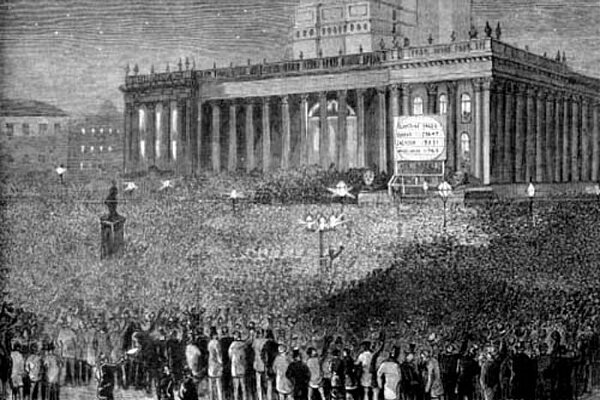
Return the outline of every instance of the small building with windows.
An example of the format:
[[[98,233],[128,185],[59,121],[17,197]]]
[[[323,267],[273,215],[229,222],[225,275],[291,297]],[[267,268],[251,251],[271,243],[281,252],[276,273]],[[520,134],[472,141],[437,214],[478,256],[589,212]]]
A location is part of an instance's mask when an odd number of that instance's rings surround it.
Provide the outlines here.
[[[122,142],[122,132],[120,124],[92,125],[81,122],[73,124],[69,134],[69,140],[68,167],[72,174],[79,175],[105,173],[114,173],[120,171],[123,165]]]
[[[68,114],[62,110],[50,104],[34,100],[0,99],[0,144],[2,148],[2,168],[9,172],[52,171],[61,164],[66,165],[67,161],[67,138],[68,126],[70,119]]]

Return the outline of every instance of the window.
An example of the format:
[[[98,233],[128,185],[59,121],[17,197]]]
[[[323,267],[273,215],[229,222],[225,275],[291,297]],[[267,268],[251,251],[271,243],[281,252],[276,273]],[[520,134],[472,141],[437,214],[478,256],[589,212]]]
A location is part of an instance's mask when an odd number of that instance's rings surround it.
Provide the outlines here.
[[[140,140],[140,154],[142,158],[145,158],[145,140]]]
[[[396,21],[397,19],[397,12],[398,11],[394,10],[392,12],[392,20]]]
[[[112,152],[112,146],[108,146],[108,152]]]
[[[448,111],[448,98],[446,94],[441,94],[439,97],[439,111],[440,115],[446,115]]]
[[[296,36],[298,38],[300,38],[300,31],[297,31]]]
[[[99,146],[99,150],[101,154],[102,153],[104,148],[102,147],[104,146]]]
[[[14,124],[10,123],[7,123],[6,126],[6,136],[9,137],[13,137],[14,135]]]
[[[171,147],[172,151],[172,158],[173,160],[177,160],[177,141],[173,139]]]
[[[337,27],[333,27],[333,33],[336,34],[337,34]]]
[[[392,34],[396,34],[397,30],[397,25],[394,21],[392,28]]]
[[[461,152],[463,156],[463,158],[468,159],[470,152],[470,138],[468,133],[464,132],[461,135]]]
[[[309,31],[309,34],[311,37],[314,36],[314,29],[311,28]]]
[[[333,28],[329,27],[327,29],[328,34],[331,35],[332,31],[332,29]]]
[[[30,134],[30,127],[28,123],[23,123],[22,126],[22,131],[24,136],[29,136]]]
[[[413,115],[423,115],[423,99],[419,96],[418,96],[414,98],[413,103]]]
[[[81,153],[85,153],[85,145],[82,145],[81,148]]]
[[[84,166],[84,163],[82,162],[80,162],[80,170],[83,170]]]
[[[358,23],[356,27],[358,32],[359,31],[361,30],[361,25],[359,24]]]
[[[42,123],[38,124],[38,134],[41,136],[46,135],[48,130],[48,124],[46,123]]]
[[[364,30],[367,31],[368,29],[368,25],[366,22],[363,26]]]
[[[462,121],[465,122],[470,122],[471,118],[471,97],[468,93],[463,93],[461,96],[461,109]]]
[[[90,152],[93,153],[94,151],[94,146],[90,146]]]
[[[306,37],[307,36],[307,32],[305,29],[303,32],[303,37]]]
[[[354,31],[354,27],[355,29],[354,24],[351,24],[350,26],[350,30],[353,31]]]

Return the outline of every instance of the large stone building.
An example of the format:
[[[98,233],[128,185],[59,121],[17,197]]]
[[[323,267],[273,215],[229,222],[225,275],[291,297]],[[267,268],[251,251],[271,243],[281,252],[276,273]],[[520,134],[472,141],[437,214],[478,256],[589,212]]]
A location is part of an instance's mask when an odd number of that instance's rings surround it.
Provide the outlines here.
[[[340,169],[373,167],[392,173],[394,169],[394,116],[436,114],[446,119],[446,172],[464,171],[483,184],[510,182],[556,182],[598,180],[600,169],[600,139],[598,122],[600,81],[575,72],[564,62],[531,53],[501,41],[500,34],[488,28],[478,34],[469,24],[470,2],[460,0],[388,1],[335,0],[322,6],[316,1],[302,1],[297,9],[291,45],[294,60],[196,71],[181,63],[175,72],[128,75],[122,89],[125,99],[125,167],[127,171],[143,170],[153,165],[187,174],[205,170],[222,171],[284,168],[316,163],[326,167],[333,163]],[[416,163],[406,167],[416,175],[415,185],[428,178],[427,166]]]
[[[61,164],[67,165],[67,136],[69,117],[64,111],[50,104],[31,100],[3,99],[0,102],[0,145],[2,149],[2,161],[0,167],[10,173],[37,172],[47,172],[52,171]]]

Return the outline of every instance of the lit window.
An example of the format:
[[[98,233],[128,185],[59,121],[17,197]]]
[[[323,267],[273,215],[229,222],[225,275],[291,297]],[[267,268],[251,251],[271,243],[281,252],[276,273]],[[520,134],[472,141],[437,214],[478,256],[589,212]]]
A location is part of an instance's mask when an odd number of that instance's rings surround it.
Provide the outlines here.
[[[423,115],[423,100],[422,98],[418,96],[419,97],[415,97],[413,101],[413,115]]]
[[[111,129],[110,127],[108,132],[110,136],[111,134],[112,136],[113,131],[112,127]]]
[[[84,166],[84,163],[82,162],[80,162],[80,170],[83,170]]]
[[[140,154],[142,158],[145,158],[145,140],[140,140]]]
[[[81,147],[81,153],[85,153],[85,147],[83,144]]]
[[[108,146],[108,152],[112,152],[112,146]]]
[[[84,135],[86,134],[86,132],[85,128],[82,128],[81,130],[81,134]]]
[[[100,146],[99,149],[99,150],[102,154],[103,150],[103,146]]]
[[[172,151],[172,159],[175,160],[177,159],[177,141],[173,140],[172,143],[172,147],[171,145]]]
[[[22,126],[22,131],[24,136],[29,136],[30,132],[30,127],[28,123],[23,123]]]
[[[90,152],[93,153],[94,151],[94,146],[90,146]]]
[[[448,111],[448,98],[446,94],[441,94],[439,97],[439,113],[442,115],[446,115]]]
[[[470,151],[470,138],[468,133],[464,132],[461,135],[461,151],[463,155],[466,159],[469,155]]]
[[[461,96],[461,113],[463,122],[469,122],[471,118],[471,97],[468,93],[463,93]]]

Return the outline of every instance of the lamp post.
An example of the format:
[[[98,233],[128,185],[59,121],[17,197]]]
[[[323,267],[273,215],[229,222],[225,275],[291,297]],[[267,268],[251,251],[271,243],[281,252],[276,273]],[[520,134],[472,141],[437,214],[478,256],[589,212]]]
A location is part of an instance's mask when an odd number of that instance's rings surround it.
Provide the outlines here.
[[[59,177],[60,183],[63,184],[64,184],[64,175],[66,172],[67,171],[66,168],[64,168],[63,164],[59,164],[61,165],[55,170]]]
[[[332,193],[332,198],[339,198],[341,202],[341,211],[344,211],[344,198],[350,198],[354,199],[356,197],[350,192],[352,188],[347,186],[344,181],[339,181],[335,188],[328,188],[327,190]]]
[[[530,182],[527,189],[527,193],[529,200],[529,212],[530,218],[533,223],[533,203],[535,195],[536,190],[535,187],[532,182]]]
[[[442,200],[443,204],[443,226],[444,230],[446,230],[447,222],[446,213],[446,209],[447,201],[452,192],[452,186],[445,181],[438,186],[438,192]]]
[[[234,189],[228,194],[227,195],[230,200],[231,200],[233,213],[236,214],[237,209],[236,208],[236,207],[238,200],[243,199],[245,196],[241,193]]]
[[[334,260],[340,256],[344,248],[343,245],[337,250],[330,248],[327,254],[325,254],[324,237],[325,232],[335,230],[338,226],[348,222],[344,220],[344,214],[337,215],[332,215],[328,218],[323,215],[319,215],[314,219],[310,214],[303,220],[298,221],[300,224],[304,225],[305,229],[311,232],[318,232],[319,262],[322,267],[327,267],[327,257],[329,260],[329,265],[331,266]]]

